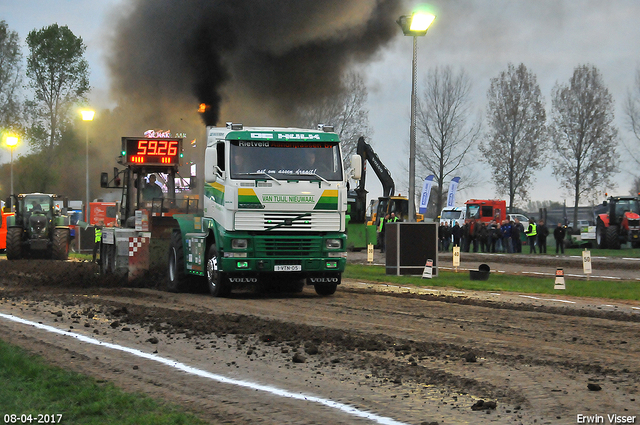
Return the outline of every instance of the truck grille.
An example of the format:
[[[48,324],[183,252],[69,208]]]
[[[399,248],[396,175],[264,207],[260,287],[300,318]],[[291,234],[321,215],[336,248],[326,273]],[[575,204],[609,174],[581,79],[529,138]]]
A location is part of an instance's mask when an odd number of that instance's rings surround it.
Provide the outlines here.
[[[310,212],[303,216],[298,212],[293,213],[283,212],[241,212],[235,213],[235,230],[260,231],[272,228],[278,231],[340,231],[340,214],[333,212],[329,213],[315,212]]]
[[[255,241],[256,256],[281,257],[285,256],[292,257],[310,257],[313,253],[318,254],[321,248],[321,238],[314,239],[302,238],[281,238],[256,238]]]

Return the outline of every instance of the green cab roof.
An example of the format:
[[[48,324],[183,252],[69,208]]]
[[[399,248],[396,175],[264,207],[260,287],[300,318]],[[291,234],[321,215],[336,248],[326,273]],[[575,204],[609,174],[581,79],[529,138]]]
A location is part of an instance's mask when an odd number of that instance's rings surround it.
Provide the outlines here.
[[[219,139],[234,140],[282,141],[313,142],[340,142],[339,138],[336,133],[294,128],[277,128],[263,127],[245,128],[242,130],[231,130],[226,128],[210,127],[208,130],[208,136]]]

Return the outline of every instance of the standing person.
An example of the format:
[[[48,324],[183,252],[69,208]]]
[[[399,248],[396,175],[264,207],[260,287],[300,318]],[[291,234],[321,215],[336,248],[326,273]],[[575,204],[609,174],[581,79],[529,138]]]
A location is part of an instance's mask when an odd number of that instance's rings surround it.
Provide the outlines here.
[[[547,253],[546,244],[547,236],[549,235],[549,231],[546,225],[545,224],[544,220],[540,220],[537,227],[538,243],[540,251],[540,253]]]
[[[525,233],[527,235],[529,246],[530,244],[530,253],[536,253],[535,240],[536,242],[537,234],[537,227],[533,218],[530,218],[529,223],[529,225]]]
[[[561,253],[564,254],[564,239],[566,234],[566,230],[564,226],[560,223],[559,222],[557,226],[554,230],[554,238],[556,242],[556,254],[558,254],[560,248]]]
[[[456,222],[452,228],[451,232],[453,237],[453,245],[456,246],[460,247],[462,233],[462,229],[457,221]]]
[[[381,218],[378,229],[378,236],[380,251],[381,253],[385,253],[385,233],[386,229],[385,228],[385,224],[390,220],[390,216],[388,213],[385,217]]]
[[[462,233],[461,244],[462,244],[461,248],[461,252],[469,252],[470,244],[470,225],[469,223],[465,223],[462,227]]]
[[[502,223],[501,230],[503,237],[503,249],[508,253],[513,253],[512,240],[512,228],[509,220],[505,219]]]
[[[445,235],[445,226],[446,222],[442,223],[440,223],[440,225],[438,229],[438,248],[439,252],[444,252],[444,240],[446,236]]]
[[[514,250],[517,254],[522,252],[522,246],[521,235],[524,231],[524,227],[517,217],[512,224],[512,239]]]
[[[477,237],[480,243],[480,251],[484,253],[489,251],[489,241],[488,243],[489,235],[489,230],[486,225],[485,223],[481,223],[477,233]]]
[[[444,225],[443,250],[444,252],[448,252],[450,243],[451,241],[451,229],[449,226],[448,222],[445,222]]]
[[[94,239],[93,256],[93,260],[91,260],[95,263],[96,261],[97,253],[99,249],[101,240],[102,232],[102,228],[104,224],[103,221],[99,221],[94,229]]]

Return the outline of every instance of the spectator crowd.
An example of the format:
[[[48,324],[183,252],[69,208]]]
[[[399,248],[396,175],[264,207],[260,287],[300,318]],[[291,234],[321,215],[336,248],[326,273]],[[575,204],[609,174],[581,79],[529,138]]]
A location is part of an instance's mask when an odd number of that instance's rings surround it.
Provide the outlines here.
[[[493,220],[489,222],[480,222],[466,223],[461,227],[457,221],[452,226],[447,222],[441,223],[438,230],[439,252],[449,252],[453,246],[459,246],[462,252],[505,253],[521,253],[523,248],[523,241],[529,246],[529,253],[547,253],[547,239],[550,232],[543,219],[537,222],[532,218],[526,226],[517,219]],[[566,233],[566,228],[559,223],[553,232],[556,243],[556,254],[560,253],[564,254],[564,240]]]

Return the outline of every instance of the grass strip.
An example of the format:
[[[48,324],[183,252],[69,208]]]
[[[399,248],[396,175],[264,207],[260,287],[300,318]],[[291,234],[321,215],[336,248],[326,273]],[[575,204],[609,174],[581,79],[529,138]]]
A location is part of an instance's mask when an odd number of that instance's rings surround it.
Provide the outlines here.
[[[439,288],[451,288],[484,291],[496,291],[532,294],[546,294],[629,300],[640,300],[640,282],[591,280],[575,280],[565,277],[566,290],[554,290],[555,277],[533,277],[492,273],[487,281],[471,281],[467,270],[456,272],[439,270],[439,276],[431,279],[424,279],[419,276],[406,276],[386,275],[384,266],[352,264],[347,264],[343,277],[351,279],[378,282]]]
[[[157,425],[205,424],[208,423],[184,411],[181,407],[160,402],[142,394],[127,393],[110,383],[101,383],[92,378],[47,364],[41,357],[29,354],[24,350],[0,340],[0,419],[6,423],[29,423],[20,420],[21,415],[32,416],[32,423],[38,423],[38,415],[47,415],[55,420],[46,423],[79,424],[116,424]],[[4,415],[17,415],[17,422],[12,420]],[[60,422],[58,414],[62,414]]]

